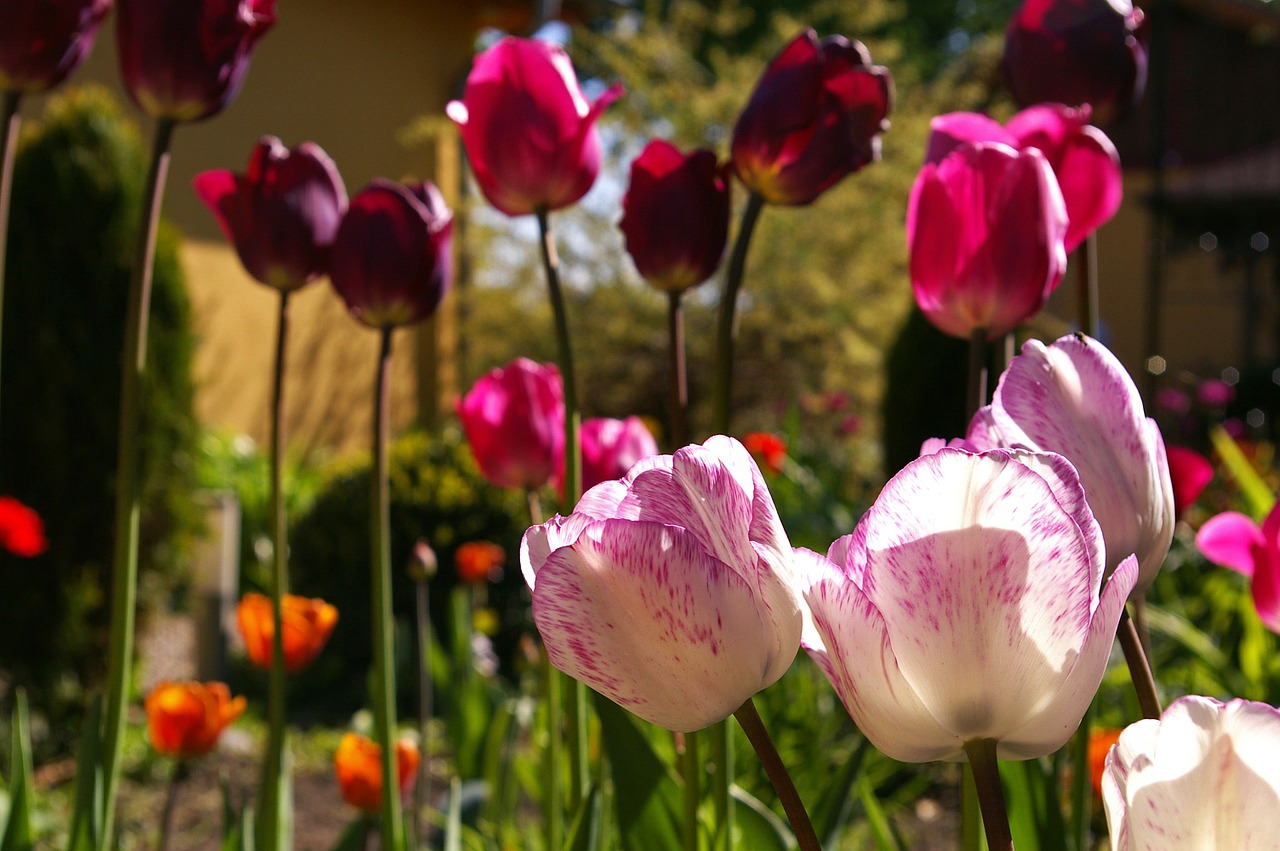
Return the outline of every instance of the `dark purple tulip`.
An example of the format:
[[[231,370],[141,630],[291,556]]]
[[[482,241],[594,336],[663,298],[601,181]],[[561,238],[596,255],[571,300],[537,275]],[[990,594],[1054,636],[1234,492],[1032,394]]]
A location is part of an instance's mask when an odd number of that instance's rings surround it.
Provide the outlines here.
[[[118,0],[117,36],[124,82],[136,104],[151,116],[179,121],[195,121],[212,116],[226,107],[238,92],[247,71],[250,55],[257,41],[276,21],[276,0]]]
[[[764,72],[734,128],[731,153],[736,174],[749,189],[776,205],[807,205],[842,178],[880,157],[880,133],[887,129],[892,99],[892,81],[887,69],[873,65],[865,45],[836,34],[819,42],[813,30],[807,30],[784,47]]]
[[[1002,69],[1014,100],[1021,107],[1050,101],[1075,106],[1091,103],[1096,123],[1106,126],[1141,97],[1146,77],[1146,53],[1135,34],[1144,14],[1127,0],[1025,0],[1007,27]]]
[[[110,8],[112,0],[5,0],[0,5],[0,90],[28,93],[43,91],[58,85],[78,67],[88,54],[98,29]]]
[[[656,288],[670,292],[680,292],[711,277],[720,263],[727,240],[730,210],[729,183],[713,152],[702,149],[685,155],[668,142],[654,139],[631,165],[629,189],[623,200],[623,216],[620,225],[626,239],[626,247],[642,277]]]
[[[355,318],[372,327],[384,329],[419,322],[435,312],[451,280],[452,265],[451,248],[452,215],[438,189],[430,181],[411,188],[384,179],[377,179],[355,196],[339,228],[332,253],[330,275],[333,285]]]
[[[235,246],[242,263],[256,280],[285,292],[297,288],[327,272],[333,243],[348,200],[340,174],[329,156],[315,143],[305,142],[290,151],[276,137],[262,137],[251,155],[247,171],[240,175],[227,170],[206,171],[195,177],[195,191],[214,214],[228,240]]]

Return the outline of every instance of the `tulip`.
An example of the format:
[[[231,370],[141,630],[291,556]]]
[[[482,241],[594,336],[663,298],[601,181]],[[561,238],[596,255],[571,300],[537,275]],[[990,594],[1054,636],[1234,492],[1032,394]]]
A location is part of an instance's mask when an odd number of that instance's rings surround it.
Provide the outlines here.
[[[985,331],[987,341],[996,340],[1039,312],[1066,270],[1064,241],[1068,219],[1061,191],[1045,156],[1037,149],[1019,150],[997,143],[965,143],[939,161],[924,165],[911,191],[906,224],[914,296],[924,315],[944,333],[970,340],[977,331]]]
[[[284,627],[283,640],[284,663],[286,671],[293,673],[309,665],[324,647],[338,619],[338,610],[321,599],[310,599],[294,595],[285,595],[281,602]],[[270,597],[255,593],[250,593],[243,596],[237,608],[237,619],[248,657],[258,667],[267,670],[271,667],[274,622]]]
[[[785,441],[776,435],[764,432],[750,432],[743,437],[743,444],[756,460],[764,465],[765,469],[776,475],[781,473],[787,454],[787,447]]]
[[[558,46],[535,40],[506,37],[476,57],[461,100],[448,103],[446,113],[459,127],[464,145],[480,189],[492,205],[510,217],[573,205],[595,182],[601,163],[601,147],[596,123],[606,108],[624,93],[621,86],[615,84],[593,103],[588,103],[579,86],[568,55]]]
[[[727,240],[730,210],[730,185],[713,152],[703,149],[685,155],[668,142],[654,139],[631,165],[629,189],[623,199],[623,216],[620,225],[626,240],[626,247],[642,277],[658,290],[680,292],[710,278],[721,262]]]
[[[252,153],[246,173],[237,174],[227,170],[206,171],[194,178],[195,191],[214,214],[226,238],[234,245],[244,266],[257,281],[283,291],[294,290],[328,271],[330,255],[340,221],[347,208],[347,194],[335,164],[320,147],[307,141],[293,149],[286,149],[277,137],[263,136]]]
[[[1028,341],[1000,379],[990,410],[980,414],[982,425],[971,429],[967,439],[982,450],[996,444],[1062,454],[1074,465],[1105,540],[1108,575],[1131,553],[1137,554],[1141,572],[1135,591],[1146,591],[1157,574],[1171,544],[1175,520],[1172,484],[1163,440],[1153,419],[1144,417],[1141,397],[1129,374],[1115,356],[1097,341],[1083,335],[1063,337],[1049,346],[1035,340]]]
[[[1146,53],[1135,35],[1144,15],[1127,0],[1025,0],[1011,20],[1006,31],[1002,69],[1016,104],[1023,107],[1042,102],[1055,102],[1075,106],[1089,103],[1103,122],[1109,124],[1140,97],[1146,80]]]
[[[455,563],[458,579],[465,584],[478,585],[501,578],[506,555],[503,548],[494,543],[482,541],[472,541],[460,545],[455,552]]]
[[[14,555],[25,558],[32,558],[45,552],[48,547],[43,522],[38,513],[13,497],[0,496],[0,547]]]
[[[237,719],[245,709],[246,701],[243,696],[232,699],[228,688],[224,683],[172,682],[165,681],[156,685],[145,699],[145,707],[149,739],[157,753],[183,760],[201,756],[213,749],[225,728]]]
[[[880,134],[886,130],[893,97],[891,75],[886,68],[872,65],[868,49],[861,43],[835,34],[820,41],[812,30],[806,30],[785,46],[768,65],[734,127],[731,152],[735,172],[746,187],[770,203],[782,205],[807,205],[842,178],[880,157]]]
[[[1178,445],[1166,445],[1166,454],[1170,472],[1176,518],[1181,518],[1189,507],[1195,503],[1201,493],[1212,479],[1214,474],[1213,466],[1209,460],[1193,450]]]
[[[377,178],[353,198],[337,232],[331,255],[330,280],[354,317],[368,326],[383,329],[417,323],[434,313],[450,283],[452,271],[451,245],[452,215],[438,189],[430,181],[411,187]]]
[[[1280,503],[1276,504],[1260,526],[1250,518],[1237,512],[1225,512],[1209,519],[1201,527],[1196,536],[1196,547],[1213,563],[1233,569],[1250,579],[1252,595],[1256,611],[1264,624],[1272,631],[1280,634]]]
[[[1055,104],[1041,104],[1022,110],[1002,126],[988,117],[973,113],[953,113],[936,116],[932,122],[926,162],[939,163],[949,152],[965,142],[998,142],[1020,150],[1036,147],[1044,154],[1054,172],[1064,200],[1068,222],[1063,244],[1069,254],[1091,233],[1114,216],[1121,203],[1123,191],[1119,156],[1113,144],[1101,130],[1088,124],[1091,111],[1088,105],[1076,108]]]
[[[1228,849],[1246,851],[1280,848],[1275,817],[1280,805],[1280,710],[1263,703],[1235,699],[1227,703],[1206,697],[1189,696],[1172,703],[1160,719],[1143,719],[1125,729],[1107,759],[1103,794],[1113,851],[1154,851],[1166,849]]]
[[[493,370],[478,380],[457,405],[457,411],[473,455],[483,475],[492,485],[532,490],[543,487],[562,472],[564,457],[564,426],[565,408],[559,371],[551,364],[539,364],[524,358],[519,358],[504,367]]]
[[[528,529],[521,544],[521,567],[533,596],[533,616],[552,664],[647,721],[680,733],[695,731],[728,717],[787,670],[798,649],[802,620],[800,599],[794,584],[793,553],[759,469],[739,441],[717,435],[704,443],[638,462],[622,480],[605,482],[588,491],[571,514]]]
[[[655,439],[641,418],[633,416],[623,420],[608,418],[594,418],[583,421],[580,432],[582,451],[582,485],[585,490],[605,481],[622,478],[639,460],[658,454],[659,450]]]
[[[276,22],[275,0],[119,0],[116,27],[124,83],[135,103],[149,115],[178,122],[201,120],[222,111],[236,96],[247,71],[250,55],[260,37]]]
[[[0,5],[0,91],[30,93],[44,91],[64,81],[87,57],[99,28],[111,6],[111,0],[9,0]]]
[[[343,800],[366,813],[377,813],[382,807],[382,780],[380,768],[381,750],[376,743],[356,733],[349,732],[344,735],[334,756],[335,772]],[[419,751],[413,742],[407,738],[397,741],[396,748],[397,778],[402,796],[412,785],[421,759]]]
[[[835,541],[825,562],[814,556],[806,599],[814,617],[802,644],[828,676],[860,730],[886,755],[902,761],[959,760],[970,742],[994,739],[999,758],[1029,759],[1053,752],[1070,738],[1098,688],[1125,601],[1137,577],[1136,559],[1126,559],[1103,588],[1103,540],[1072,466],[1057,455],[996,450],[978,454],[948,448],[912,461],[886,485],[853,534]]]

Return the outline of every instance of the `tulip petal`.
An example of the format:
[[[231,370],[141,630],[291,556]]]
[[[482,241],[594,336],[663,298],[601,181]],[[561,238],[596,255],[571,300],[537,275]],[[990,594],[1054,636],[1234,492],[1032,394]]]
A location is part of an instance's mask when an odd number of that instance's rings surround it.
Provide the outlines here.
[[[697,537],[678,528],[645,522],[607,520],[591,523],[573,546],[554,551],[539,571],[533,597],[534,617],[553,665],[646,720],[673,731],[694,731],[727,717],[758,690],[774,682],[767,674],[778,667],[774,633],[760,613],[752,589],[738,575],[705,551]]]
[[[1216,564],[1230,568],[1251,578],[1255,571],[1255,552],[1265,546],[1263,534],[1255,522],[1250,518],[1238,512],[1225,512],[1209,519],[1201,527],[1196,537],[1196,546],[1208,559]]]
[[[1019,142],[1002,124],[986,115],[970,112],[953,112],[935,116],[930,122],[930,134],[925,159],[925,163],[940,163],[953,149],[966,142],[998,142],[1017,148]]]

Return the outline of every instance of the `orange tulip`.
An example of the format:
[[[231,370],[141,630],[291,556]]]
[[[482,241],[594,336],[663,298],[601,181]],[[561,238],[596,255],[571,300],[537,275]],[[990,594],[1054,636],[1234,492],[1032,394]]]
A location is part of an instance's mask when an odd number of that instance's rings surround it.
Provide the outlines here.
[[[1106,758],[1111,749],[1118,741],[1122,731],[1118,729],[1092,729],[1090,733],[1088,749],[1088,759],[1091,783],[1095,796],[1102,797],[1102,778],[1105,771]]]
[[[378,812],[382,807],[381,749],[378,744],[359,734],[348,732],[343,736],[334,758],[335,771],[343,799],[364,812]],[[396,746],[398,782],[402,796],[412,785],[419,766],[420,754],[415,744],[409,739],[401,739]]]
[[[480,584],[500,578],[505,560],[505,552],[502,547],[490,542],[480,541],[472,541],[460,545],[455,552],[455,564],[459,580],[467,584]]]
[[[243,696],[232,699],[228,688],[224,683],[172,682],[158,683],[145,699],[149,739],[155,750],[159,753],[179,759],[188,759],[204,755],[215,746],[223,730],[238,718],[245,709],[246,701]]]
[[[319,599],[310,599],[293,595],[285,595],[282,602],[284,663],[288,673],[296,672],[309,664],[324,647],[338,619],[338,612],[335,607]],[[248,593],[242,598],[237,609],[237,619],[249,658],[257,667],[270,670],[274,633],[274,623],[271,600],[262,594]]]

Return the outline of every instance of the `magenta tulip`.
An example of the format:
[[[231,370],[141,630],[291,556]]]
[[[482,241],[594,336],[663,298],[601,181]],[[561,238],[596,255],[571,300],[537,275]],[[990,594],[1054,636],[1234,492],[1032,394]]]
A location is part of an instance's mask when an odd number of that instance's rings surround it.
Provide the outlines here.
[[[1185,447],[1174,445],[1166,445],[1166,452],[1172,484],[1176,517],[1182,517],[1185,512],[1198,498],[1200,494],[1212,479],[1214,474],[1213,466],[1209,460],[1197,452]]]
[[[880,157],[880,134],[887,129],[892,100],[892,81],[888,69],[872,65],[870,55],[863,43],[837,35],[820,40],[808,29],[786,45],[768,65],[734,127],[731,152],[734,168],[741,182],[770,203],[781,205],[807,205],[841,179]]]
[[[49,89],[64,81],[87,57],[99,28],[111,6],[111,0],[7,0],[0,4],[0,91],[31,93]]]
[[[852,534],[834,542],[825,561],[811,554],[811,584],[805,595],[813,617],[802,644],[827,675],[862,733],[889,757],[908,762],[963,759],[966,743],[992,738],[1002,759],[1028,759],[1054,752],[1071,737],[1101,682],[1123,606],[1137,576],[1136,560],[1129,556],[1104,585],[1103,539],[1072,466],[1058,455],[996,450],[979,454],[948,448],[911,462],[888,483]]]
[[[1256,611],[1264,624],[1272,631],[1280,634],[1280,503],[1276,504],[1260,526],[1250,518],[1237,512],[1226,512],[1211,518],[1202,525],[1196,537],[1196,546],[1211,562],[1235,570],[1250,579],[1252,595]]]
[[[535,490],[563,475],[565,427],[565,404],[560,373],[553,364],[539,364],[524,358],[519,358],[502,368],[494,369],[477,381],[457,405],[457,411],[473,455],[485,478],[495,486]]]
[[[1063,241],[1067,225],[1065,205],[1054,174],[1043,154],[1034,148],[1022,151],[997,143],[965,143],[939,161],[924,165],[911,191],[906,224],[914,298],[926,317],[943,332],[966,340],[981,329],[988,340],[996,340],[1039,312],[1066,270],[1066,256]]]
[[[1076,467],[1091,509],[1101,527],[1105,543],[1107,574],[1134,553],[1141,568],[1136,590],[1140,592],[1150,586],[1169,550],[1175,525],[1173,493],[1164,441],[1154,420],[1145,417],[1141,397],[1130,375],[1110,350],[1085,335],[1065,336],[1047,347],[1038,340],[1027,341],[1001,377],[991,405],[978,413],[967,437],[976,448],[1017,447],[1063,455]]]
[[[462,100],[449,102],[446,113],[458,125],[477,183],[491,204],[506,215],[515,216],[565,207],[579,200],[594,184],[600,167],[601,149],[596,123],[606,107],[623,94],[621,85],[611,87],[593,103],[588,103],[579,86],[568,55],[559,47],[536,40],[506,37],[475,58]]]
[[[654,139],[631,165],[629,188],[623,200],[623,216],[620,225],[626,240],[626,247],[642,277],[653,286],[666,292],[680,292],[710,278],[720,264],[727,240],[730,211],[730,184],[714,153],[708,150],[698,150],[686,155],[668,142]]]
[[[237,174],[227,170],[205,171],[194,179],[196,193],[212,211],[228,241],[234,245],[245,268],[260,282],[283,291],[293,290],[327,272],[333,243],[348,200],[340,174],[329,156],[316,144],[307,141],[293,149],[286,149],[277,137],[263,137],[252,152],[246,173]]]
[[[238,92],[247,71],[251,53],[259,38],[276,22],[276,0],[119,0],[116,28],[124,82],[134,102],[151,116],[176,121],[195,121],[212,116],[226,107]]]
[[[533,616],[552,664],[647,721],[674,731],[692,732],[729,717],[758,691],[778,680],[795,659],[802,627],[802,604],[794,584],[795,557],[759,469],[743,446],[731,437],[714,436],[705,443],[641,461],[621,480],[602,483],[585,494],[571,515],[528,529],[521,544],[521,567],[533,595]]]
[[[1146,76],[1146,54],[1135,34],[1144,14],[1127,0],[1025,0],[1007,27],[1002,68],[1015,102],[1024,107],[1045,101],[1077,106],[1090,103],[1098,120],[1107,125],[1141,96]]]
[[[1088,124],[1090,107],[1071,108],[1056,104],[1042,104],[1025,109],[1014,116],[1003,126],[988,117],[972,113],[953,113],[937,116],[932,120],[927,162],[940,162],[951,150],[965,142],[999,142],[1017,149],[1037,148],[1044,154],[1053,170],[1064,199],[1068,220],[1064,241],[1065,250],[1070,253],[1091,233],[1115,215],[1123,198],[1122,177],[1118,152],[1103,132]]]
[[[378,178],[354,197],[338,229],[332,249],[330,280],[354,317],[370,327],[387,328],[419,322],[434,313],[451,282],[452,264],[451,243],[452,215],[438,189],[430,181],[411,187]]]
[[[580,436],[582,459],[582,486],[584,491],[602,482],[622,478],[636,463],[659,452],[655,438],[640,418],[633,416],[623,420],[608,418],[594,418],[585,420],[581,425]]]

